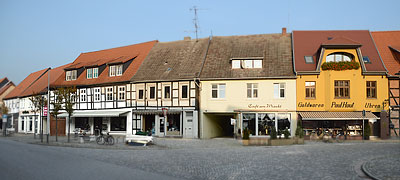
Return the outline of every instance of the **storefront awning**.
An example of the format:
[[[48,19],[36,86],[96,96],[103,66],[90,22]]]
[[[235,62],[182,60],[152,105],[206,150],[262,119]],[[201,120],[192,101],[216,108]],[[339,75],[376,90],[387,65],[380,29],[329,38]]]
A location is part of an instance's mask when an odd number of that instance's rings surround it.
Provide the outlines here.
[[[114,111],[100,110],[97,110],[93,111],[77,111],[73,112],[72,117],[118,117],[123,114],[130,112],[131,111]],[[57,116],[59,117],[68,117],[68,113],[63,113],[59,115]]]
[[[159,114],[163,114],[163,111],[162,110],[154,109],[140,109],[136,110],[133,110],[133,113],[143,115],[148,115]],[[179,110],[169,109],[167,112],[167,114],[179,114],[183,111]]]
[[[371,112],[367,112],[365,113],[365,117],[363,117],[362,112],[321,112],[310,111],[306,112],[299,112],[298,114],[301,116],[302,120],[353,120],[372,119],[380,119],[372,113]]]

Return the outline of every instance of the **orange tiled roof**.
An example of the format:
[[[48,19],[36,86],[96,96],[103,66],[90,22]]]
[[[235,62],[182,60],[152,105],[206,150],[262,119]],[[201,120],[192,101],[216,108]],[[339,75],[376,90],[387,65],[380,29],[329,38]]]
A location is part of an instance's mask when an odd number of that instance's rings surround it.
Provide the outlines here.
[[[23,92],[24,91],[41,76],[49,69],[48,68],[32,73],[27,77],[15,88],[3,99],[10,99],[19,97]]]
[[[18,96],[23,97],[24,97],[42,93],[47,91],[48,79],[48,75],[50,71],[50,82],[48,83],[53,84],[63,73],[65,68],[72,64],[70,63],[50,70],[45,72],[42,76],[38,77],[40,78],[34,82]]]
[[[115,82],[120,82],[129,81],[137,71],[139,67],[142,63],[149,52],[152,48],[158,41],[152,41],[148,42],[126,46],[103,50],[93,52],[83,53],[69,66],[65,68],[66,70],[84,68],[83,71],[77,79],[72,81],[65,81],[65,70],[52,86],[58,87],[61,86],[73,86],[88,85],[105,84]],[[98,78],[88,79],[86,77],[86,71],[85,67],[97,67],[102,65],[120,63],[124,63],[133,59],[133,61],[129,65],[121,76],[109,77],[109,66],[107,65]]]
[[[394,75],[396,73],[400,71],[400,59],[396,60],[396,54],[399,58],[400,56],[399,52],[394,52],[400,50],[400,31],[375,31],[377,32],[372,32],[372,36],[379,51],[381,57],[385,65],[388,70],[390,75]],[[392,51],[390,47],[394,49]]]

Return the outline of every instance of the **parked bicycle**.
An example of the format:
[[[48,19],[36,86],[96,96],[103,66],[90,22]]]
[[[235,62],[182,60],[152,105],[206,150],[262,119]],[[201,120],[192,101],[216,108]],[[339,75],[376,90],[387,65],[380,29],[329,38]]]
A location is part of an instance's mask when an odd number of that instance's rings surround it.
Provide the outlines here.
[[[100,130],[99,135],[96,139],[97,144],[102,145],[106,144],[107,145],[113,145],[114,143],[114,137],[111,136],[113,135],[109,135],[108,131],[106,135],[104,135]]]
[[[336,142],[341,143],[343,143],[345,138],[344,135],[344,134],[342,131],[338,133],[335,137]]]

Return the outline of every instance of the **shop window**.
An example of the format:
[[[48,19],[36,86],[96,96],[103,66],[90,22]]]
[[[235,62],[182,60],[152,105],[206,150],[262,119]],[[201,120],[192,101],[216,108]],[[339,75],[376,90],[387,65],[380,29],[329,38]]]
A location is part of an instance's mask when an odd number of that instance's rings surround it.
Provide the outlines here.
[[[155,99],[155,87],[153,86],[154,87],[150,87],[150,91],[149,98],[151,99]]]
[[[257,98],[258,96],[258,84],[256,83],[247,83],[247,98]]]
[[[110,130],[113,131],[126,131],[126,117],[111,117],[111,125]]]
[[[76,129],[79,128],[82,130],[90,130],[90,127],[88,118],[86,118],[76,117],[75,120],[75,127]]]
[[[188,98],[188,85],[182,85],[181,88],[181,98],[184,99]]]
[[[346,53],[331,53],[333,54],[329,54],[326,58],[326,62],[341,62],[345,61],[346,62],[350,62],[353,58],[354,57],[350,54]]]
[[[308,99],[315,99],[316,95],[316,82],[314,81],[306,81],[305,84],[305,95],[306,93],[305,97]]]
[[[33,121],[32,117],[29,117],[29,131],[32,131],[33,129]]]
[[[290,126],[291,128],[290,123],[291,125],[290,120],[290,114],[288,113],[278,113],[277,118],[278,123],[278,127],[277,129],[282,131],[283,134],[283,129],[284,131],[287,127],[290,133]]]
[[[112,101],[113,99],[113,87],[107,87],[106,90],[106,100],[108,101]]]
[[[221,99],[225,98],[225,91],[226,85],[224,84],[212,84],[212,98],[215,99]]]
[[[243,130],[247,128],[248,128],[249,131],[251,135],[256,135],[256,125],[255,127],[256,114],[254,113],[243,113]]]
[[[164,99],[170,99],[171,97],[171,87],[169,85],[165,85],[167,86],[164,86]]]
[[[24,131],[25,129],[25,123],[24,119],[22,119],[21,124],[21,130]]]
[[[274,127],[276,126],[275,113],[258,113],[258,135],[270,135],[271,131],[272,131],[272,127]]]
[[[118,96],[118,100],[125,100],[125,88],[126,87],[122,86],[120,88],[119,86]]]
[[[285,83],[274,83],[274,98],[276,99],[280,99],[285,98]]]
[[[377,97],[376,93],[377,89],[377,85],[376,87],[377,82],[375,81],[367,81],[366,84],[367,98],[375,98]]]
[[[94,91],[94,101],[97,102],[101,101],[101,100],[100,96],[101,98],[100,88],[95,88]]]
[[[335,80],[334,83],[334,88],[335,98],[349,98],[350,96],[350,92],[349,94],[350,88],[350,82],[347,80]]]
[[[180,127],[181,123],[180,118],[180,114],[171,114],[167,115],[167,125],[166,123],[167,129],[167,135],[178,136],[180,135]]]

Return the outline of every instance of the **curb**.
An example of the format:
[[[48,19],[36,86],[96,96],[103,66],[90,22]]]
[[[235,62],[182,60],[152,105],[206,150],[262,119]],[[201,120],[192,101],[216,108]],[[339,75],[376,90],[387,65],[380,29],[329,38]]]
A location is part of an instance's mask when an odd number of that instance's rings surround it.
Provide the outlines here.
[[[364,163],[363,163],[361,167],[362,171],[369,177],[375,180],[381,180],[381,179],[377,177],[370,172],[366,166],[368,165],[366,164],[370,162],[369,161]]]

